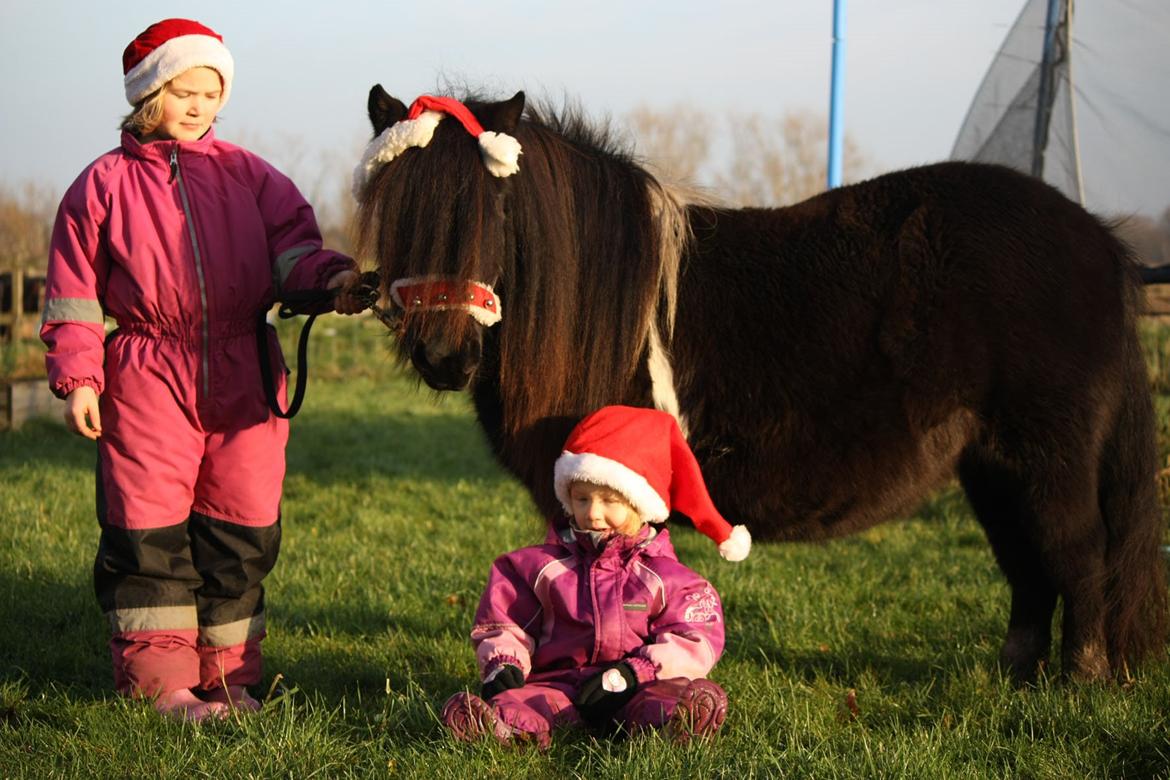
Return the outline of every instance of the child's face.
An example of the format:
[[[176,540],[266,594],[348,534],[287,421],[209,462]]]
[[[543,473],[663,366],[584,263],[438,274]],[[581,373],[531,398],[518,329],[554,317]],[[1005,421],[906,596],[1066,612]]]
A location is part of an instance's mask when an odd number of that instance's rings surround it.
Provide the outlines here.
[[[152,140],[171,140],[188,141],[197,140],[205,134],[214,120],[222,102],[222,84],[218,71],[205,67],[196,67],[182,73],[164,87],[162,123],[148,136]]]
[[[617,533],[629,536],[636,534],[643,524],[638,514],[621,494],[611,489],[582,482],[573,482],[570,487],[569,496],[575,524],[578,529],[583,530]]]

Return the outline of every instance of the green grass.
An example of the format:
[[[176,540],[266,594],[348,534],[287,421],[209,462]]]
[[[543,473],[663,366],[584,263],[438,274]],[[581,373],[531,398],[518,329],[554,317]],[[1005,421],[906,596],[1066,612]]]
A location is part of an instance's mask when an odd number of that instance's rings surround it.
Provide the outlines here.
[[[105,626],[92,594],[90,571],[98,531],[93,515],[93,447],[52,421],[36,421],[0,440],[0,777],[434,777],[438,778],[975,777],[1170,777],[1170,663],[1147,666],[1127,687],[1062,685],[1055,681],[1017,690],[995,668],[1007,616],[1007,591],[981,533],[958,492],[943,491],[911,518],[825,545],[757,545],[748,561],[733,565],[720,560],[710,542],[686,527],[672,530],[681,558],[713,580],[725,603],[728,649],[712,675],[730,693],[730,716],[718,740],[679,749],[652,735],[609,743],[575,732],[558,733],[549,753],[453,743],[444,733],[435,714],[448,694],[474,682],[474,660],[466,633],[493,556],[544,536],[523,490],[493,463],[463,395],[436,397],[392,366],[376,326],[326,318],[313,338],[313,366],[306,406],[293,423],[284,506],[284,540],[280,560],[266,583],[270,634],[265,644],[267,705],[260,715],[200,726],[163,722],[146,706],[113,696]],[[1165,427],[1170,405],[1160,396],[1160,420]]]

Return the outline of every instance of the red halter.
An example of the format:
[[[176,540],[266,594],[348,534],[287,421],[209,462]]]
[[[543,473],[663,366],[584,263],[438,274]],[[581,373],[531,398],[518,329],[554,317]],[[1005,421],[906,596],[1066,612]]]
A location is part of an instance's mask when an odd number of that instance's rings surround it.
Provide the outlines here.
[[[500,321],[502,314],[500,301],[490,285],[476,281],[466,282],[447,276],[427,276],[398,279],[391,284],[390,293],[392,301],[406,312],[434,310],[465,310],[478,322],[488,328]]]

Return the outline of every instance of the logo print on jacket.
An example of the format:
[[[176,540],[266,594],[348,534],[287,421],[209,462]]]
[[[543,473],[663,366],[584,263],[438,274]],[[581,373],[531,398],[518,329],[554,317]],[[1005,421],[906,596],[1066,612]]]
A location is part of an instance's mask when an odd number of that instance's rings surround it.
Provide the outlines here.
[[[688,602],[684,615],[684,621],[696,623],[707,622],[719,622],[719,614],[716,595],[713,589],[708,585],[699,592],[689,594],[685,597]]]

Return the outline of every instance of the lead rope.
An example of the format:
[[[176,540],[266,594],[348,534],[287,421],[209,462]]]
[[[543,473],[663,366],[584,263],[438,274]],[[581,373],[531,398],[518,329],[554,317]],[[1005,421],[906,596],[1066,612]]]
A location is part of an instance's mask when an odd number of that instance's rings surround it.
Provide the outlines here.
[[[322,307],[331,303],[338,293],[338,289],[289,292],[284,295],[277,314],[282,319],[288,319],[301,314],[308,314],[308,318],[303,326],[298,340],[296,370],[296,384],[292,400],[285,411],[280,408],[273,376],[269,343],[269,329],[265,310],[259,314],[256,333],[261,376],[268,405],[276,416],[283,419],[289,419],[296,415],[303,402],[307,383],[308,365],[307,357],[309,336],[312,326]],[[380,278],[376,272],[364,272],[350,292],[389,329],[396,330],[401,320],[395,314],[380,307],[377,302],[379,296]]]

